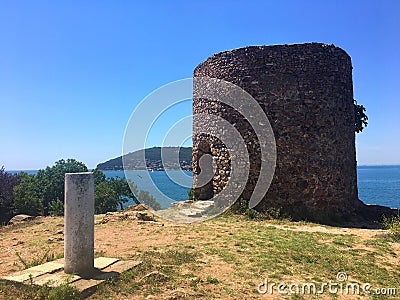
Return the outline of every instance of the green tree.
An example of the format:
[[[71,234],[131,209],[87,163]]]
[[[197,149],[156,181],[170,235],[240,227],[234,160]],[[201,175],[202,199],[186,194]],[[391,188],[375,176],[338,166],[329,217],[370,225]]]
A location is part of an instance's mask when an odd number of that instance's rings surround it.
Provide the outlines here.
[[[49,215],[56,216],[63,216],[64,214],[64,201],[58,199],[55,201],[50,202],[49,207]]]
[[[57,161],[54,166],[48,166],[43,170],[39,170],[36,176],[40,187],[42,191],[41,199],[43,199],[43,203],[44,215],[48,215],[51,202],[59,200],[60,201],[64,201],[64,191],[65,173],[72,173],[87,172],[88,170],[85,164],[74,159],[68,159],[66,160],[62,159]]]
[[[124,178],[121,178],[117,176],[116,178],[109,178],[108,183],[113,190],[115,191],[118,197],[119,201],[119,205],[121,210],[123,209],[123,204],[128,202],[128,201],[132,200],[137,204],[141,203],[136,199],[136,198],[134,194],[137,194],[137,189],[136,185],[131,182],[128,185],[128,181]]]
[[[56,161],[55,165],[38,171],[37,175],[29,175],[22,172],[21,179],[21,183],[14,188],[14,204],[16,212],[37,215],[43,214],[60,215],[64,215],[64,191],[65,173],[87,172],[87,168],[84,164],[73,159],[62,160]],[[118,177],[114,178],[107,178],[103,172],[94,168],[95,196],[95,213],[105,213],[109,211],[116,211],[119,206],[123,210],[123,204],[129,201],[137,203],[142,202],[149,205],[155,209],[159,209],[160,205],[153,196],[146,192],[142,191],[138,192],[136,185],[132,182],[123,178]],[[137,193],[143,201],[140,201],[135,197]]]
[[[94,184],[96,185],[104,181],[106,181],[106,175],[100,170],[96,168],[92,170],[92,171],[94,175]]]
[[[100,170],[96,168],[92,171],[94,174],[95,180],[94,178],[96,188],[98,184],[103,183],[101,182],[106,182],[109,186],[116,194],[119,200],[118,204],[121,210],[123,209],[123,204],[133,200],[136,204],[141,203],[136,199],[135,194],[137,194],[137,187],[134,183],[129,180],[127,180],[118,176],[114,178],[106,178],[106,175]]]
[[[21,176],[21,182],[14,190],[14,200],[16,212],[25,213],[33,215],[44,214],[42,215],[55,214],[63,214],[63,208],[64,192],[65,173],[87,172],[87,167],[83,163],[73,159],[61,160],[57,161],[54,166],[49,166],[44,169],[39,170],[36,175],[29,175],[24,172]],[[30,207],[32,211],[29,210]]]
[[[35,216],[43,214],[43,203],[42,192],[36,176],[22,172],[19,174],[20,178],[20,184],[14,187],[14,206],[16,214],[26,214]]]
[[[365,112],[366,112],[366,108],[362,105],[358,104],[356,100],[354,98],[354,104],[355,124],[355,132],[357,133],[362,132],[364,128],[368,126],[368,121],[367,123],[368,117]]]
[[[117,194],[110,186],[107,182],[108,181],[105,181],[101,182],[95,186],[95,212],[96,214],[100,214],[117,210],[117,207],[119,203],[119,198]]]
[[[18,185],[20,181],[20,175],[7,173],[3,166],[0,169],[0,224],[8,222],[12,216],[13,212],[14,197],[13,193],[14,187]]]
[[[140,203],[143,203],[149,206],[153,209],[156,210],[160,210],[161,208],[161,207],[160,203],[156,200],[154,196],[153,196],[147,191],[140,190],[138,196],[138,201],[139,199]]]

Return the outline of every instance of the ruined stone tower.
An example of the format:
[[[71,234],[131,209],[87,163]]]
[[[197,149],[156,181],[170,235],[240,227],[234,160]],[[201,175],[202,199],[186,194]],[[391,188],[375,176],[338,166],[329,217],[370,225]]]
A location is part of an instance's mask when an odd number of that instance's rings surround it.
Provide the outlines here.
[[[254,46],[231,50],[215,54],[196,67],[193,77],[209,77],[221,79],[233,83],[248,92],[259,104],[267,116],[272,127],[276,142],[277,157],[275,173],[268,192],[256,207],[260,212],[271,208],[278,209],[284,214],[296,219],[305,219],[319,221],[340,219],[353,212],[358,201],[355,148],[352,73],[351,59],[345,51],[333,45],[317,43],[306,43],[289,45]],[[197,98],[194,94],[193,105],[193,114],[207,113],[221,116],[235,126],[245,141],[250,159],[250,171],[246,186],[240,198],[245,200],[250,198],[259,174],[260,147],[259,140],[243,117],[230,106],[203,98]],[[199,172],[198,161],[205,152],[212,155],[217,167],[215,175],[209,184],[200,189],[195,190],[195,195],[200,199],[208,199],[223,189],[229,177],[229,169],[226,165],[227,154],[222,144],[209,136],[193,134],[193,174],[195,184]]]

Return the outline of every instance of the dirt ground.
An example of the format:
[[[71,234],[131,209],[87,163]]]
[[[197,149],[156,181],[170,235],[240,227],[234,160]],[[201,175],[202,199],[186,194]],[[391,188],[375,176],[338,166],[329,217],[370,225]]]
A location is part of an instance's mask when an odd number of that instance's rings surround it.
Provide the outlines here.
[[[200,235],[194,229],[202,224],[178,224],[159,219],[158,222],[146,222],[137,220],[113,222],[95,225],[95,253],[102,256],[124,258],[129,258],[150,248],[164,247],[180,241],[196,241]],[[0,277],[19,270],[23,266],[17,255],[17,252],[26,262],[44,255],[48,250],[50,255],[62,255],[64,243],[63,217],[39,217],[34,220],[19,224],[6,226],[0,229]],[[363,239],[369,239],[386,231],[383,230],[326,227],[322,226],[310,226],[304,225],[294,226],[271,224],[278,229],[305,232],[315,232],[356,235]],[[229,227],[224,223],[222,233],[234,231],[237,224],[233,224]],[[102,220],[105,215],[97,215],[96,220]],[[190,229],[182,231],[176,229]]]
[[[211,243],[219,236],[227,236],[242,226],[237,222],[214,222],[208,225],[204,223],[184,224],[178,224],[159,219],[155,222],[148,222],[128,219],[124,220],[110,221],[104,224],[100,222],[105,215],[97,215],[95,229],[95,255],[125,259],[133,258],[149,250],[160,251],[164,249],[173,249],[177,245],[188,247],[208,238],[204,233],[204,225],[208,228],[213,236],[209,237]],[[55,258],[62,257],[64,241],[63,217],[39,217],[27,222],[0,228],[0,276],[8,275],[23,268],[21,259],[28,263],[42,258],[46,254]],[[364,241],[384,233],[385,231],[379,230],[328,227],[316,225],[301,225],[269,223],[263,221],[262,226],[273,226],[281,230],[304,232],[315,232],[357,236]],[[225,262],[215,254],[202,258],[197,262],[205,266],[196,271],[196,276],[203,278],[215,277],[234,286],[239,283],[233,281],[230,275],[232,271],[232,264]],[[136,296],[128,296],[123,299],[183,299],[186,292],[184,285],[172,291],[165,289],[164,298]],[[235,296],[230,297],[226,294],[218,296],[219,290],[215,290],[215,299],[237,299],[275,299],[271,296],[257,297],[251,296],[246,292],[246,288],[235,290]],[[400,256],[400,248],[398,244],[393,247],[398,257]],[[193,270],[185,270],[184,266],[180,272],[184,274],[193,272]],[[175,297],[178,292],[182,297]]]

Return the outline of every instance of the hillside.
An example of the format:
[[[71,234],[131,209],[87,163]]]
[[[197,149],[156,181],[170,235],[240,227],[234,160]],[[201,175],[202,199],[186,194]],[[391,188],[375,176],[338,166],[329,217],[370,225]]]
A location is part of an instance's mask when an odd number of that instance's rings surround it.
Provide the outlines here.
[[[387,236],[387,231],[350,228],[338,228],[303,222],[291,222],[287,220],[253,220],[242,216],[227,214],[201,223],[177,224],[156,218],[157,222],[146,222],[125,217],[132,211],[124,211],[119,219],[102,222],[106,215],[96,215],[95,236],[95,256],[116,257],[126,260],[138,260],[143,262],[140,266],[122,274],[119,279],[111,280],[92,292],[89,299],[225,299],[232,300],[259,299],[397,299],[400,292],[400,245],[391,241]],[[2,242],[0,278],[24,268],[22,261],[30,265],[40,263],[40,259],[53,260],[63,256],[63,217],[40,217],[22,224],[0,227],[1,244]],[[327,285],[321,295],[304,294],[280,295],[275,285],[272,293],[260,294],[257,290],[266,278],[270,284],[295,283],[301,288],[303,283],[315,284],[320,292],[323,283],[340,283],[343,276],[349,278],[344,283],[359,283],[361,295],[330,294]],[[26,286],[16,286],[0,280],[0,299],[49,299],[39,295],[45,291]],[[370,293],[375,294],[381,289],[397,288],[395,296],[366,295],[361,289],[366,282],[371,284]],[[59,297],[54,299],[72,299]],[[263,292],[266,286],[261,286]]]
[[[176,169],[181,168],[187,170],[191,170],[192,166],[192,147],[164,147],[163,150],[164,160],[161,162],[161,147],[154,147],[152,148],[144,149],[129,153],[130,154],[125,155],[126,162],[125,169],[134,170],[142,170],[146,169],[153,170]],[[124,168],[122,160],[122,156],[121,156],[96,165],[99,170],[123,170]],[[179,162],[180,166],[174,163],[174,158],[179,154]],[[143,151],[146,159],[146,164],[142,161]]]

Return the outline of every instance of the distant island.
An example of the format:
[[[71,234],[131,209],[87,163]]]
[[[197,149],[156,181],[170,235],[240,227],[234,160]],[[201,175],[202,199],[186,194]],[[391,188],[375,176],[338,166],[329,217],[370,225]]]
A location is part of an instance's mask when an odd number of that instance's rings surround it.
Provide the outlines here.
[[[103,163],[98,164],[97,167],[100,170],[143,170],[162,171],[166,169],[170,170],[177,169],[181,169],[191,171],[192,169],[192,147],[154,147],[152,148],[144,149],[126,154],[124,158],[125,162],[125,166],[123,165],[122,156],[111,159]],[[161,148],[163,151],[164,160],[161,159]],[[175,158],[179,154],[179,164],[177,163]],[[143,160],[143,153],[144,151],[145,163]]]

